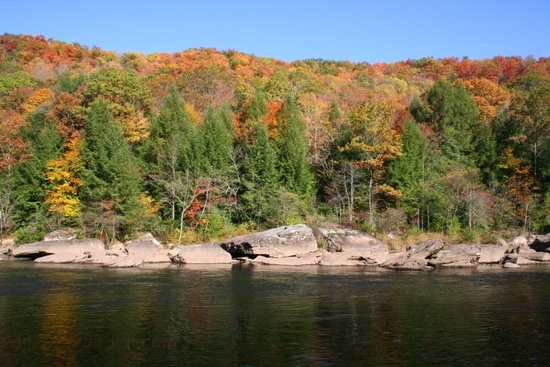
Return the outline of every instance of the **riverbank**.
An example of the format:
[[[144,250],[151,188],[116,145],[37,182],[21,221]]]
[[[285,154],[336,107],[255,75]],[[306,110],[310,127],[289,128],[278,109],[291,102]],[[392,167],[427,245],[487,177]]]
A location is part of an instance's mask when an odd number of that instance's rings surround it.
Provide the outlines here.
[[[38,263],[75,264],[87,264],[120,268],[147,266],[153,264],[222,264],[245,263],[256,265],[300,266],[310,265],[327,266],[375,266],[398,270],[432,270],[438,268],[467,268],[482,265],[497,265],[509,268],[519,268],[523,266],[550,264],[550,235],[526,237],[516,237],[507,241],[501,240],[496,244],[447,244],[441,239],[432,240],[410,247],[405,252],[390,252],[387,244],[366,233],[344,228],[313,230],[304,224],[276,228],[261,232],[226,239],[218,242],[192,245],[164,246],[150,234],[125,243],[116,243],[108,249],[103,242],[96,239],[76,239],[73,233],[60,231],[50,234],[42,241],[19,246],[5,245],[1,248],[2,260],[28,260]]]

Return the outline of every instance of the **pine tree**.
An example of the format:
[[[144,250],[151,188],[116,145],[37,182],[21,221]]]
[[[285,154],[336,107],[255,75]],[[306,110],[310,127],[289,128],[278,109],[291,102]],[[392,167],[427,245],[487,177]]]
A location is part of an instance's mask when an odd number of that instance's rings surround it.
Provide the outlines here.
[[[310,164],[308,161],[309,151],[307,141],[307,128],[304,121],[301,116],[294,97],[288,95],[284,102],[279,118],[279,133],[278,137],[279,159],[279,165],[281,173],[283,185],[290,191],[297,194],[303,198],[308,198],[313,193],[314,187],[314,178]]]
[[[244,188],[241,197],[241,204],[246,216],[253,218],[257,225],[267,221],[274,212],[273,203],[279,189],[279,174],[276,167],[277,163],[277,154],[271,143],[267,129],[262,123],[257,123],[255,127],[254,141],[245,159],[243,167],[243,184]]]
[[[226,119],[227,110],[223,110],[216,112],[210,107],[206,115],[200,131],[202,136],[202,140],[204,151],[205,160],[208,166],[218,171],[227,172],[231,163],[233,152],[233,135],[227,126]]]
[[[15,188],[15,196],[17,199],[17,207],[15,219],[18,226],[23,227],[27,225],[31,225],[37,227],[36,237],[26,238],[27,241],[32,240],[38,240],[43,233],[39,232],[45,230],[45,218],[47,218],[47,207],[45,203],[46,193],[50,186],[46,178],[46,165],[49,160],[55,159],[61,154],[62,148],[62,138],[54,123],[46,122],[45,115],[41,113],[29,116],[29,122],[22,130],[22,137],[28,147],[28,151],[30,156],[28,160],[15,168],[14,176]]]
[[[107,219],[110,229],[111,241],[122,228],[121,226],[136,219],[141,213],[142,207],[140,199],[142,191],[141,187],[142,183],[137,164],[125,139],[121,127],[117,121],[113,121],[111,113],[106,102],[100,99],[93,103],[87,118],[85,128],[85,133],[81,149],[82,169],[82,203],[92,216],[91,221],[99,220],[103,217]],[[102,227],[106,223],[101,223]]]

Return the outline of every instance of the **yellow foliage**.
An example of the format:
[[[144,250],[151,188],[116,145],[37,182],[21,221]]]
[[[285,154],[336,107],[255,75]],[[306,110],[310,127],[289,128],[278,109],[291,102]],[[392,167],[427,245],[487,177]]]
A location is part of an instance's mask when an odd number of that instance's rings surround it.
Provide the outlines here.
[[[74,218],[79,217],[81,213],[80,202],[78,198],[78,190],[83,183],[77,175],[81,165],[79,154],[80,142],[80,138],[76,137],[68,142],[66,152],[59,158],[48,161],[46,165],[46,177],[48,181],[52,186],[51,190],[47,190],[47,197],[44,203],[48,204],[48,211],[61,214],[65,218]]]
[[[28,114],[34,111],[38,107],[44,105],[49,101],[53,101],[54,95],[55,95],[54,91],[48,88],[42,88],[33,92],[25,103],[23,103],[22,108],[25,114]]]

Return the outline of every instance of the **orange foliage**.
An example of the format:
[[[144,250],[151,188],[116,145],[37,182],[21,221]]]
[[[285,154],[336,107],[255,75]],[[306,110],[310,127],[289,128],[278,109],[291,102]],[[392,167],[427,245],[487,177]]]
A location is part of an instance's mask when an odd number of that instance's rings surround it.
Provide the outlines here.
[[[481,120],[485,122],[492,122],[497,116],[499,110],[508,106],[512,97],[512,94],[501,87],[496,83],[481,77],[476,77],[472,79],[465,81],[464,85],[471,95],[479,110]]]
[[[0,110],[0,170],[4,171],[11,172],[13,166],[24,161],[27,157],[26,148],[26,144],[21,137],[20,130],[23,124],[24,120],[22,115],[12,110]]]
[[[22,105],[23,111],[26,114],[32,113],[36,108],[44,105],[52,100],[55,94],[54,91],[48,88],[43,88],[36,90],[31,94],[26,102]]]
[[[277,117],[279,112],[281,109],[283,102],[281,101],[267,101],[267,107],[268,111],[267,114],[263,120],[263,122],[266,126],[271,137],[275,137],[277,135],[278,125],[278,121]]]

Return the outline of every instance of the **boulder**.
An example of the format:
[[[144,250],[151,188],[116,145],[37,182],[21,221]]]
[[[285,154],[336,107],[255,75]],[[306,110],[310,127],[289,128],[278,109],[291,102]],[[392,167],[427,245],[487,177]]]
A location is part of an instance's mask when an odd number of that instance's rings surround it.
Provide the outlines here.
[[[149,233],[139,238],[125,243],[125,249],[129,255],[145,255],[157,252],[163,249],[162,244],[157,240]]]
[[[481,253],[480,245],[458,244],[456,245],[448,245],[444,247],[436,253],[430,256],[428,263],[430,266],[439,267],[473,267],[477,266]]]
[[[531,252],[529,253],[524,252],[520,253],[518,258],[517,260],[519,264],[520,259],[524,259],[532,261],[536,263],[537,262],[545,263],[546,262],[550,262],[550,253],[546,252]]]
[[[147,234],[137,239],[125,243],[123,247],[119,245],[113,247],[114,254],[118,254],[118,259],[115,257],[111,257],[111,263],[105,264],[110,267],[130,267],[139,266],[142,264],[163,263],[167,263],[171,262],[168,252],[159,241],[154,238],[149,232]],[[121,255],[126,252],[127,256]]]
[[[420,270],[433,269],[433,266],[429,266],[428,262],[430,258],[444,247],[444,244],[442,240],[436,239],[438,240],[430,240],[413,247],[406,252],[396,257],[391,257],[382,264],[383,267],[402,270]]]
[[[506,268],[517,269],[521,268],[521,266],[515,263],[510,262],[506,262],[503,266],[503,268]]]
[[[73,240],[77,238],[77,234],[76,230],[72,229],[64,229],[60,230],[54,231],[45,235],[43,241],[68,241]]]
[[[386,244],[374,237],[366,233],[349,229],[319,229],[319,233],[323,238],[327,247],[327,251],[334,253],[342,252],[348,254],[348,256],[354,256],[358,258],[364,258],[367,262],[375,264],[380,264],[386,261],[389,252]]]
[[[542,235],[536,236],[535,240],[529,245],[530,248],[538,252],[550,252],[550,234],[545,234],[547,235]]]
[[[181,245],[169,251],[168,255],[172,262],[180,264],[228,264],[233,262],[231,254],[223,249],[219,244],[211,243],[205,243],[207,244],[187,245]]]
[[[478,261],[479,264],[501,264],[506,256],[506,252],[508,248],[507,245],[497,244],[485,244],[483,245],[479,245],[480,251],[481,252]]]
[[[235,237],[220,242],[221,247],[231,254],[234,257],[250,257],[263,256],[272,258],[283,257],[288,257],[317,251],[317,243],[312,230],[304,224],[299,225],[286,226],[252,234]]]
[[[97,239],[85,239],[81,240],[70,240],[66,241],[62,240],[54,241],[43,241],[22,245],[16,248],[12,251],[12,255],[16,258],[23,258],[36,259],[45,256],[61,253],[68,253],[73,254],[78,257],[84,257],[90,255],[95,256],[99,256],[105,253],[105,247],[103,242]]]

